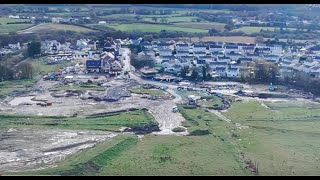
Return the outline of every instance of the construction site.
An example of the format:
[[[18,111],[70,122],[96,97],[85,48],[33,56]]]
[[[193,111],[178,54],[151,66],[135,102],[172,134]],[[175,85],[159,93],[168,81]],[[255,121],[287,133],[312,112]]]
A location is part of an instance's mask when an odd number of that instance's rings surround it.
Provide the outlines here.
[[[251,99],[269,101],[286,101],[287,99],[302,98],[307,101],[311,101],[312,95],[294,90],[285,91],[277,89],[272,86],[262,88],[234,82],[213,82],[194,84],[187,82],[174,82],[166,83],[142,78],[138,72],[132,71],[125,75],[125,71],[131,68],[128,48],[125,53],[123,55],[123,60],[125,65],[123,73],[115,77],[92,73],[84,73],[81,69],[70,72],[54,72],[44,77],[31,87],[27,87],[24,91],[13,93],[2,100],[0,104],[0,113],[4,115],[12,115],[47,117],[86,118],[86,117],[139,110],[144,110],[154,118],[157,128],[145,126],[139,128],[139,134],[144,134],[185,136],[189,134],[188,128],[182,125],[186,120],[179,111],[179,105],[202,107],[228,123],[234,123],[238,129],[246,129],[251,127],[235,123],[221,113],[227,111],[233,102]],[[68,130],[58,129],[35,130],[28,128],[2,128],[0,133],[0,171],[20,171],[51,167],[57,162],[64,160],[66,156],[94,146],[98,143],[111,139],[122,133],[137,134],[134,129],[123,126],[112,132],[100,131]]]

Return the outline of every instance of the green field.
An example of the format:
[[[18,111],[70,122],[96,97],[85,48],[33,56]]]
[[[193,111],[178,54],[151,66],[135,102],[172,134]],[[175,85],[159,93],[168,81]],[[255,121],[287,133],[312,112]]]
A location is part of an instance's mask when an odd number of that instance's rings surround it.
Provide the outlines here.
[[[264,103],[271,108],[264,107],[257,102],[243,102],[235,103],[233,107],[228,112],[224,113],[227,117],[236,122],[241,122],[242,125],[247,125],[251,128],[239,132],[240,137],[239,146],[250,158],[259,162],[260,170],[260,175],[319,175],[320,169],[319,165],[320,159],[320,143],[318,140],[320,136],[319,130],[320,126],[319,116],[320,117],[319,105],[292,102],[272,103]]]
[[[69,61],[65,61],[62,63],[61,64],[49,65],[45,64],[47,63],[47,57],[39,57],[41,58],[30,59],[32,65],[34,69],[34,71],[33,71],[35,75],[42,74],[46,74],[58,71],[59,69],[63,69],[63,68],[71,65],[72,63]]]
[[[3,17],[1,17],[0,20],[0,33],[6,33],[13,32],[33,26],[33,24],[7,24],[5,23],[12,22],[20,22],[31,21],[28,19],[15,19]]]
[[[145,94],[153,96],[162,96],[166,95],[164,91],[157,89],[145,89],[139,86],[138,87],[134,87],[130,89],[129,89],[132,93],[139,94]]]
[[[168,22],[169,23],[185,22],[192,22],[192,20],[196,20],[197,18],[198,17],[188,16],[182,16],[180,17],[165,17],[157,18],[157,22],[159,22],[160,23],[162,18],[166,19]],[[143,18],[144,21],[152,22],[156,22],[150,17],[146,17],[148,18]]]
[[[74,25],[64,24],[60,24],[46,23],[48,24],[43,24],[34,28],[35,29],[30,30],[30,32],[48,32],[56,30],[65,31],[85,32],[92,32],[96,31],[88,28],[87,28]]]
[[[133,31],[152,32],[160,32],[161,30],[174,31],[178,31],[196,33],[203,33],[207,32],[207,30],[192,28],[187,28],[177,27],[169,25],[147,24],[100,24],[108,27],[113,28],[117,30],[126,31]]]
[[[25,86],[32,85],[37,81],[34,80],[17,80],[13,81],[6,81],[0,82],[0,98],[2,98],[14,91],[20,91],[25,90]]]
[[[131,127],[140,126],[148,124],[155,124],[153,117],[145,111],[141,110],[136,111],[121,113],[114,113],[109,115],[105,115],[97,117],[79,117],[75,118],[59,117],[54,117],[34,116],[4,115],[0,115],[0,128],[46,128],[69,129],[94,130],[112,131],[116,131],[123,127]]]
[[[188,23],[175,23],[174,26],[181,27],[189,28],[193,28],[207,30],[214,28],[214,29],[221,30],[221,31],[225,29],[224,28],[225,24],[224,23],[208,22],[192,22]]]
[[[274,31],[274,29],[275,31],[275,27],[257,27],[245,26],[247,27],[243,27],[236,29],[232,30],[232,32],[241,31],[242,31],[247,34],[258,33],[259,33],[261,29],[265,30]],[[286,29],[290,30],[292,31],[297,29],[295,28],[283,28]],[[276,29],[280,29],[278,28],[276,28]]]

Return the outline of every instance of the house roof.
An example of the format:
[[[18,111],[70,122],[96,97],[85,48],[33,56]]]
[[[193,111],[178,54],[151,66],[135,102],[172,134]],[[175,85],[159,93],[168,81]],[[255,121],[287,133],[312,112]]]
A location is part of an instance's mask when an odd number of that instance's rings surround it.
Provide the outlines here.
[[[206,60],[197,60],[197,64],[205,64],[206,62]]]
[[[194,57],[192,56],[180,56],[180,58],[188,58],[192,59]]]
[[[190,45],[186,44],[176,44],[177,47],[188,47]]]
[[[238,46],[236,45],[228,45],[227,44],[226,49],[238,49]]]
[[[208,47],[213,48],[223,48],[223,46],[221,45],[212,44]]]
[[[219,70],[222,71],[227,69],[224,67],[216,67],[216,70]]]
[[[199,56],[200,59],[207,58],[212,58],[212,56]]]
[[[208,45],[195,44],[194,43],[194,47],[201,47],[206,48],[207,46]]]
[[[225,62],[209,62],[209,65],[227,65],[229,63]]]
[[[230,57],[226,56],[218,56],[219,59],[230,59]]]
[[[252,46],[245,46],[247,47],[242,47],[243,50],[254,50],[256,48]]]
[[[228,68],[229,71],[237,71],[239,69],[237,68]]]
[[[189,53],[189,51],[178,51],[175,53]]]
[[[242,62],[250,62],[254,60],[252,58],[242,57],[244,58],[240,58],[238,59]]]
[[[206,54],[206,52],[193,52],[196,54]]]

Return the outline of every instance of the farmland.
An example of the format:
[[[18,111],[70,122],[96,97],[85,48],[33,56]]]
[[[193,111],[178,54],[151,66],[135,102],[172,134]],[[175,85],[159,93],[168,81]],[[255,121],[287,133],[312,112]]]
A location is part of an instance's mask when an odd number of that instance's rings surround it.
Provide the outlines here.
[[[320,106],[318,104],[304,103],[282,102],[265,103],[269,108],[264,107],[259,102],[254,101],[250,102],[243,102],[235,103],[234,105],[228,112],[223,113],[227,117],[250,127],[247,131],[242,131],[238,133],[242,141],[238,141],[240,146],[247,153],[250,158],[259,161],[260,170],[259,170],[262,175],[285,175],[319,175],[319,150],[320,144],[318,140],[320,123],[319,118],[319,110]]]
[[[243,27],[236,29],[232,30],[233,32],[237,31],[241,31],[247,34],[258,33],[262,30],[275,31],[273,30],[278,29],[280,28],[268,27],[254,27],[249,26],[247,27]],[[284,30],[289,30],[293,31],[297,29],[295,28],[284,28]]]
[[[255,41],[255,37],[243,36],[205,36],[200,38],[198,37],[192,37],[191,40],[191,42],[200,42],[200,41],[204,42],[211,41],[228,42],[232,42],[247,43],[254,43]],[[190,40],[190,38],[179,38],[177,39],[188,41]]]
[[[41,24],[33,27],[27,30],[20,32],[27,33],[33,33],[37,32],[37,33],[41,32],[56,31],[60,30],[61,31],[67,31],[84,32],[94,32],[94,30],[87,28],[75,25],[61,24],[57,24],[47,23],[45,24]]]
[[[126,31],[133,31],[152,32],[160,32],[161,30],[174,31],[179,31],[197,33],[202,33],[207,32],[207,30],[191,28],[187,28],[172,26],[168,25],[148,24],[149,25],[144,24],[140,24],[136,23],[138,24],[101,24],[106,26],[117,30]]]
[[[17,24],[8,24],[6,23],[21,22],[30,22],[30,20],[26,19],[19,19],[5,18],[1,17],[3,18],[0,18],[0,33],[5,33],[14,32],[19,30],[24,29],[33,25],[34,24],[29,23]]]

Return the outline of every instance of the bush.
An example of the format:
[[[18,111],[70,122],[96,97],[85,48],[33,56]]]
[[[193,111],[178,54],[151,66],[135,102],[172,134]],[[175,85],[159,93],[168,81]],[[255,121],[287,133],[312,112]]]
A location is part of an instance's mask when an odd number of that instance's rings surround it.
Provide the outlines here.
[[[186,130],[187,129],[180,127],[176,127],[178,128],[175,128],[171,131],[176,132],[185,132]]]
[[[189,135],[190,136],[203,136],[211,134],[209,130],[196,130],[192,131]]]

